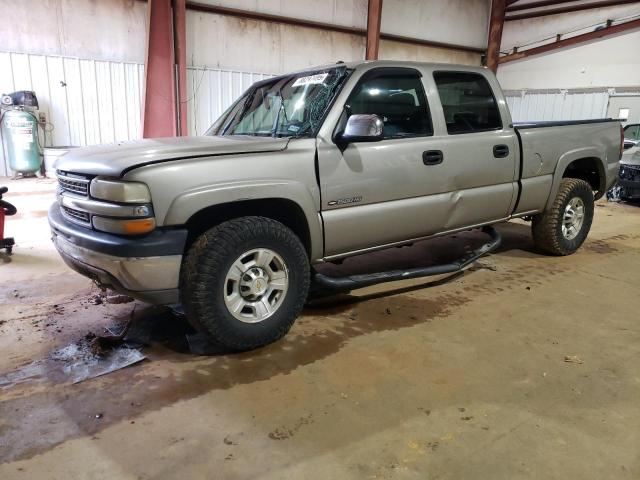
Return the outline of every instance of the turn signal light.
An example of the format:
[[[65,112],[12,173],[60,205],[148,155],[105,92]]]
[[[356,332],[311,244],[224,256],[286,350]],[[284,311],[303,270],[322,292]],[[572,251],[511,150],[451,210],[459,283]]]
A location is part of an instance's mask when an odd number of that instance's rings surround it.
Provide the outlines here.
[[[93,226],[98,230],[111,233],[127,235],[138,235],[148,233],[154,230],[156,226],[155,218],[131,219],[116,219],[94,216],[93,219]]]

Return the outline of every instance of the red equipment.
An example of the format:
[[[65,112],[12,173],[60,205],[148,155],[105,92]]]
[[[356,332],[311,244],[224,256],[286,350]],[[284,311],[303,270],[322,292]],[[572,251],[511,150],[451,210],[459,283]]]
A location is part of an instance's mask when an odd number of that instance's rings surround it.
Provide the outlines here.
[[[16,214],[17,210],[15,206],[3,200],[2,199],[2,195],[8,191],[8,187],[0,187],[0,250],[5,249],[8,254],[12,254],[12,249],[15,243],[13,238],[4,238],[4,224],[5,216],[10,216]]]

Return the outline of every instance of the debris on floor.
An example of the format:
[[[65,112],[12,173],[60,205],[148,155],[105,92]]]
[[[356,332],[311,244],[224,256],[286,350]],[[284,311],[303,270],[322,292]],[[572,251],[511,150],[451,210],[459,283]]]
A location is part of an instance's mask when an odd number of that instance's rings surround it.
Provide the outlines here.
[[[468,271],[471,272],[482,270],[497,271],[497,267],[493,264],[484,262],[476,261],[472,266],[468,268]]]
[[[122,345],[134,319],[135,305],[126,323],[119,334],[115,334],[107,329],[109,333],[108,335],[99,336],[89,333],[85,338],[86,340],[90,340],[90,347],[93,354],[97,356],[103,356],[108,353],[113,349]]]
[[[110,295],[106,297],[106,303],[113,304],[120,304],[133,302],[134,300],[133,298],[125,295],[115,294],[117,295]]]
[[[582,364],[583,362],[578,356],[572,355],[566,355],[564,358],[564,362],[571,363]]]
[[[55,352],[52,356],[53,360],[63,363],[62,370],[71,380],[75,384],[88,379],[104,375],[137,363],[147,358],[143,353],[136,349],[129,348],[124,345],[113,348],[106,352],[104,352],[100,355],[96,355],[88,343],[74,343]]]

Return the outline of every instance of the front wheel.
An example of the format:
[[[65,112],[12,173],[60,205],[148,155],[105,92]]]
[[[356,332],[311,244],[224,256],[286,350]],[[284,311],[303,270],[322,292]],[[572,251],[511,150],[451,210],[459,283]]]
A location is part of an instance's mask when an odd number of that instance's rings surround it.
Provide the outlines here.
[[[300,240],[289,228],[277,221],[263,217],[242,217],[221,224],[209,230],[196,239],[185,257],[181,273],[181,294],[186,316],[190,323],[217,345],[230,350],[247,350],[259,347],[278,340],[286,334],[303,308],[309,286],[309,264],[306,252]]]
[[[561,181],[556,198],[551,208],[541,214],[534,216],[532,223],[532,232],[535,245],[542,251],[549,254],[561,256],[572,254],[582,245],[588,234],[592,223],[594,211],[594,200],[592,188],[586,181],[572,178],[566,178]]]

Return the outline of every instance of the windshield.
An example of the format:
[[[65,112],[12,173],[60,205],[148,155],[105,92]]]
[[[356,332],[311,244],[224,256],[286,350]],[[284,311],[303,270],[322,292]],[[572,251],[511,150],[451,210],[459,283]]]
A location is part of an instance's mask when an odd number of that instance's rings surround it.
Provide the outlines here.
[[[212,135],[242,135],[276,137],[295,137],[315,135],[328,108],[348,73],[345,65],[316,71],[284,76],[261,82],[249,89],[212,127],[207,134]]]

